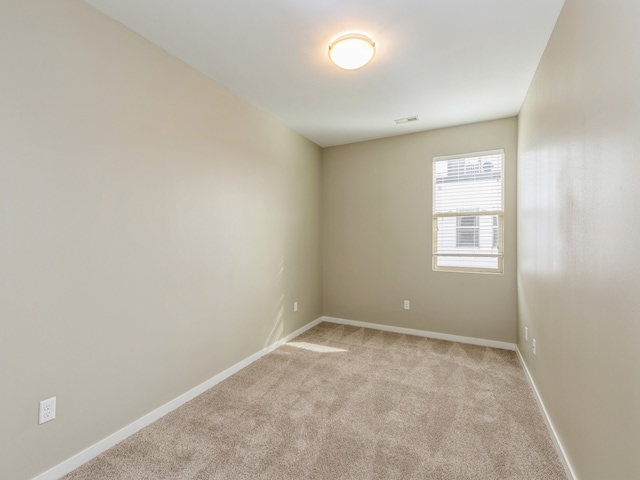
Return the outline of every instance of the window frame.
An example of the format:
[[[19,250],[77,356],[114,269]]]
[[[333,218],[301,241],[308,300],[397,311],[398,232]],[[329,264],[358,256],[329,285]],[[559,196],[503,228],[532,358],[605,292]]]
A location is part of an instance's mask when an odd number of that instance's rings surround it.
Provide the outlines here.
[[[431,166],[432,200],[432,270],[440,272],[504,274],[504,236],[505,188],[506,155],[503,148],[491,150],[444,156],[433,157]],[[436,199],[437,189],[435,163],[440,161],[463,160],[492,155],[501,155],[501,210],[481,211],[476,210],[436,213]],[[492,219],[492,248],[497,248],[498,252],[485,254],[464,252],[465,249],[473,249],[473,246],[458,246],[458,235],[459,219],[463,217],[474,217],[478,218],[482,216],[493,216],[496,220]],[[437,252],[438,244],[438,219],[448,217],[456,217],[456,245],[461,251],[457,253],[441,253]],[[496,268],[480,268],[468,266],[448,266],[438,265],[438,257],[453,257],[462,258],[467,257],[480,258],[485,257],[498,259]],[[497,229],[498,245],[493,242]],[[493,224],[494,220],[498,225]]]

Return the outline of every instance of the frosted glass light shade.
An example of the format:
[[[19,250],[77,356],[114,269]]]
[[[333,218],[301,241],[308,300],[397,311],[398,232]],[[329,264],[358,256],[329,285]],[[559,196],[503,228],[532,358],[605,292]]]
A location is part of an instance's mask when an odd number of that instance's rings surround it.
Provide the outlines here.
[[[373,57],[375,53],[375,42],[366,35],[357,33],[349,33],[336,38],[329,46],[328,54],[331,61],[339,67],[348,70],[352,70],[360,68],[367,64]]]

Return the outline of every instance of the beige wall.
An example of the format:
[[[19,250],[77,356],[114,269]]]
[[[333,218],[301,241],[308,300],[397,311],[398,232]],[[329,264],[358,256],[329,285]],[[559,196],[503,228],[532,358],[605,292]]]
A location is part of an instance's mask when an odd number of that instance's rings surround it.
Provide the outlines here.
[[[323,150],[323,259],[324,315],[340,318],[513,343],[516,337],[516,220],[515,216],[516,186],[516,152],[517,120],[506,119],[330,148]],[[469,273],[433,272],[431,264],[432,240],[432,157],[496,149],[504,148],[506,156],[505,203],[505,273],[501,275]],[[402,310],[404,299],[411,300],[411,311]]]
[[[625,1],[567,0],[522,110],[519,123],[518,244],[519,260],[519,325],[518,344],[580,480],[627,479],[638,478],[640,465],[640,257],[638,253],[640,197],[640,31],[636,23],[640,15],[640,2]],[[524,326],[537,341],[537,356],[524,339]]]
[[[0,478],[18,480],[35,476],[321,315],[320,196],[320,148],[81,1],[3,0],[0,17],[0,360]],[[58,398],[58,419],[38,427],[37,402],[54,395]],[[293,301],[300,303],[300,310],[293,314]]]

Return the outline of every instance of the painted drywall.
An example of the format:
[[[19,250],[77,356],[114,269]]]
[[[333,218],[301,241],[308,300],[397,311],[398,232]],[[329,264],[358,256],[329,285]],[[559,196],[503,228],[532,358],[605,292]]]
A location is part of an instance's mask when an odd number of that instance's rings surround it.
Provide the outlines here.
[[[0,21],[0,381],[0,478],[18,480],[33,477],[320,316],[321,312],[320,199],[321,152],[318,147],[274,119],[79,0],[3,0]],[[57,420],[37,426],[38,401],[57,395]],[[293,301],[299,301],[299,312],[293,313]]]
[[[640,194],[638,187],[640,176],[640,59],[639,2],[623,1],[567,0],[519,116],[518,257],[519,315],[518,344],[579,480],[636,479],[640,471],[640,329],[640,257],[638,253]],[[532,338],[537,339],[537,356],[532,354]],[[529,329],[530,341],[524,340],[524,327]]]
[[[514,343],[516,335],[516,159],[517,119],[505,119],[323,149],[323,211],[322,215],[324,315],[346,319],[482,339]],[[452,273],[432,270],[432,163],[433,157],[490,150],[505,149],[505,249],[504,274]],[[411,310],[403,310],[403,300],[410,300]]]

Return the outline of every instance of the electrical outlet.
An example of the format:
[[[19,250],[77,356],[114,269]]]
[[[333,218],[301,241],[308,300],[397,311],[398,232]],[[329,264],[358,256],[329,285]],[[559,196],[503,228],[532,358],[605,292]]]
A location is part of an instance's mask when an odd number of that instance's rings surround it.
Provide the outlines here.
[[[56,396],[48,399],[44,400],[39,403],[39,424],[43,424],[56,418]]]
[[[404,310],[410,310],[410,301],[408,300],[404,300]]]
[[[536,339],[534,338],[533,337],[532,346],[533,354],[536,355],[537,353]]]
[[[294,312],[297,312],[298,310],[298,302],[296,302],[298,301],[294,302],[293,307]]]
[[[525,341],[528,341],[529,337],[528,336],[528,327],[525,327]]]

